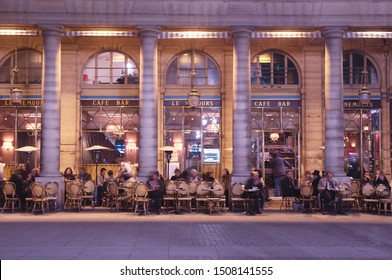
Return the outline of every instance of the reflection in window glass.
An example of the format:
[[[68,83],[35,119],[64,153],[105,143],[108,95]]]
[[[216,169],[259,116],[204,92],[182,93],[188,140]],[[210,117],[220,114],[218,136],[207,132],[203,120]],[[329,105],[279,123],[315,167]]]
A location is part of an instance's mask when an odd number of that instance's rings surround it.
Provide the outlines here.
[[[368,77],[367,84],[374,85],[378,84],[378,77],[376,69],[374,65],[369,58],[365,55],[359,53],[351,52],[346,52],[343,56],[343,83],[347,85],[354,85],[352,84],[358,85],[362,83],[361,79],[364,68],[366,68],[368,72]]]
[[[128,57],[123,54],[116,52],[107,52],[98,54],[88,61],[85,68],[83,72],[83,84],[139,84],[139,74],[136,66],[134,62]]]
[[[191,77],[192,67],[195,71],[194,81],[193,79],[194,85],[202,86],[213,85],[219,85],[220,81],[220,76],[219,71],[216,65],[211,58],[204,54],[196,52],[188,52],[180,55],[172,61],[167,70],[166,77],[166,85],[191,85]]]
[[[18,50],[15,56],[15,52],[11,53],[0,65],[0,83],[11,83],[10,79],[10,75],[12,68],[17,67],[19,70],[19,77],[16,77],[14,82],[17,84],[41,84],[42,80],[42,53],[35,50],[28,50]],[[17,59],[17,66],[16,64],[16,57]]]
[[[276,52],[267,52],[257,55],[251,62],[251,83],[254,84],[264,85],[275,84],[281,85],[284,84],[299,84],[299,78],[298,71],[292,60],[287,56],[283,54]]]

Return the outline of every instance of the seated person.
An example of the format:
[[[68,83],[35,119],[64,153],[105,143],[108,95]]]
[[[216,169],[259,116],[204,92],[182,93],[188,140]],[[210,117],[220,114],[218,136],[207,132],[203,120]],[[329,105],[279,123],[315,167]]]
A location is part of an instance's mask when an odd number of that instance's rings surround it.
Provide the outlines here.
[[[80,172],[77,178],[80,180],[85,181],[91,180],[91,176],[90,174],[86,172],[86,168],[85,167],[81,167],[80,170]]]
[[[250,210],[249,213],[253,215],[256,213],[262,214],[262,210],[264,206],[264,197],[263,195],[264,187],[261,183],[259,176],[259,173],[256,171],[252,171],[251,176],[248,180],[245,186],[246,191],[247,190],[256,188],[259,190],[256,192],[244,192],[243,195],[244,198],[249,198],[255,201],[254,202],[253,210]],[[249,207],[250,209],[250,204]]]
[[[376,186],[379,184],[382,184],[386,186],[389,192],[391,191],[391,186],[390,186],[388,181],[386,177],[382,171],[377,171],[376,175],[373,181],[373,185]]]
[[[162,180],[160,180],[159,172],[155,171],[156,172],[152,172],[149,178],[146,183],[150,188],[150,190],[148,194],[148,197],[152,199],[154,203],[154,205],[157,209],[157,212],[160,213],[160,208],[162,203],[162,199],[164,194],[165,188],[164,184]]]
[[[198,175],[198,173],[196,169],[192,169],[189,174],[188,179],[189,182],[195,182],[197,183],[202,181],[202,180]]]
[[[181,172],[179,168],[176,168],[174,171],[174,175],[172,176],[170,180],[174,180],[174,181],[183,179]]]
[[[338,198],[335,191],[334,191],[338,186],[338,182],[334,177],[333,179],[333,174],[331,171],[327,171],[329,172],[326,172],[326,176],[320,180],[318,185],[318,189],[320,193],[322,203],[324,203],[324,213],[327,212],[331,212],[331,207],[333,206],[333,202]]]
[[[294,197],[299,198],[300,196],[300,191],[296,186],[295,182],[293,179],[293,172],[291,171],[287,171],[286,175],[282,180],[281,185],[282,193],[282,197]]]
[[[215,180],[213,176],[213,172],[211,170],[207,171],[206,173],[204,173],[202,177],[203,181],[209,182],[213,182]]]

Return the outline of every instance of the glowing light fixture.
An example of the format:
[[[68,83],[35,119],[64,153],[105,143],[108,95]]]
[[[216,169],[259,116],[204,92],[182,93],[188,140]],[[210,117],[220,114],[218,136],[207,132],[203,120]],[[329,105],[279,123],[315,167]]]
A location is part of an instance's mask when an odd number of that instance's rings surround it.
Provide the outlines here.
[[[276,142],[277,142],[279,138],[279,134],[275,132],[274,133],[270,133],[270,136],[269,136],[271,140],[271,141]]]
[[[196,89],[194,87],[194,77],[196,74],[194,67],[194,63],[192,63],[191,80],[191,91],[192,92],[188,93],[188,103],[191,108],[196,108],[199,104],[200,99],[200,95]],[[194,50],[193,52],[193,58],[194,56]]]

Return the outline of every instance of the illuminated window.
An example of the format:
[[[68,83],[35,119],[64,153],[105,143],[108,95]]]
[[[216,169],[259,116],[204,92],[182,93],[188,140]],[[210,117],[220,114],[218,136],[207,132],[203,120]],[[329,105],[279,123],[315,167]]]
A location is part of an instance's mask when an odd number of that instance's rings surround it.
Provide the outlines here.
[[[274,84],[279,85],[295,84],[299,84],[299,77],[297,69],[293,61],[288,56],[278,52],[268,51],[270,52],[264,52],[257,55],[252,59],[251,66],[251,83],[255,85],[270,85]]]
[[[13,52],[6,57],[0,65],[0,83],[9,84],[11,71],[16,65],[19,70],[19,80],[17,79],[13,82],[23,84],[42,84],[42,53],[38,51],[29,49],[21,49],[16,52],[17,53]]]
[[[175,58],[169,66],[167,70],[166,77],[166,85],[184,85],[191,86],[191,76],[192,68],[194,67],[196,74],[194,78],[194,86],[215,86],[220,84],[220,78],[219,71],[216,65],[212,59],[206,55],[198,52],[189,51],[180,55]]]
[[[125,55],[118,52],[105,52],[96,55],[88,61],[84,69],[82,78],[83,84],[139,84],[139,73],[137,68],[133,60]]]
[[[376,68],[368,56],[359,53],[353,52],[345,52],[343,56],[343,83],[346,85],[357,85],[361,84],[362,71],[366,68],[368,72],[368,85],[378,85],[378,76]]]

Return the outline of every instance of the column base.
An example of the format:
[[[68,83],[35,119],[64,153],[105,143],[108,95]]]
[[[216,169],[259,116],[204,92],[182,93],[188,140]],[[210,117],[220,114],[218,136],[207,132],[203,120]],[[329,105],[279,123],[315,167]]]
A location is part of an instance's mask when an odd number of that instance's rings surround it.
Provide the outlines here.
[[[56,211],[59,211],[64,209],[65,189],[64,180],[62,176],[58,175],[56,176],[47,176],[37,177],[36,176],[35,181],[44,185],[47,183],[52,182],[57,182],[59,186],[58,190],[57,199],[57,207]]]

